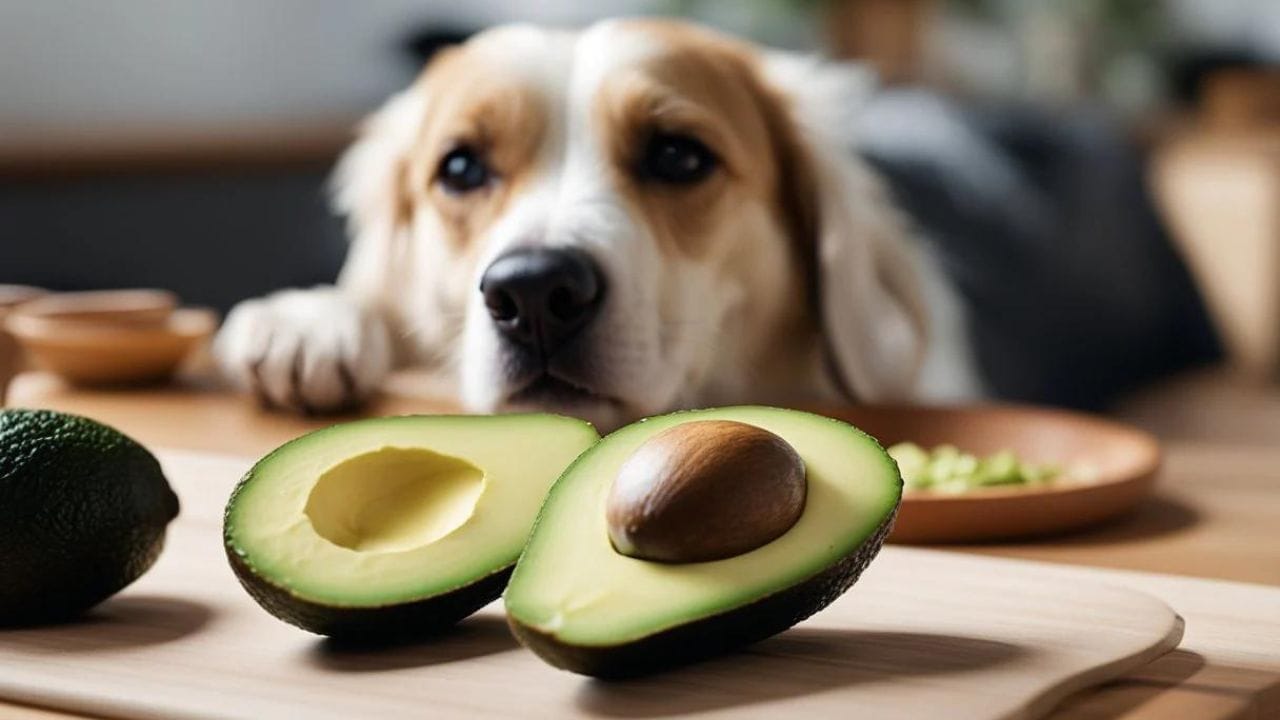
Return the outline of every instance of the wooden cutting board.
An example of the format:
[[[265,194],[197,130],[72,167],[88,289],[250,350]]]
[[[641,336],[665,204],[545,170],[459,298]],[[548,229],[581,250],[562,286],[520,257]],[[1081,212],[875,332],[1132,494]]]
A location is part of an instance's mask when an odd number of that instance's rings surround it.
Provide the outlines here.
[[[673,717],[678,716],[923,718],[1031,718],[1041,716],[1075,690],[1119,676],[1175,648],[1182,634],[1182,621],[1166,604],[1149,596],[1040,566],[895,547],[886,548],[851,593],[797,628],[736,654],[648,679],[614,684],[591,680],[548,668],[509,638],[498,602],[466,621],[457,630],[431,643],[378,650],[340,647],[276,621],[244,595],[226,564],[220,543],[221,514],[228,492],[250,462],[230,457],[168,452],[161,459],[184,506],[160,561],[143,579],[78,622],[54,627],[0,632],[0,699],[102,716],[144,718],[563,717]]]

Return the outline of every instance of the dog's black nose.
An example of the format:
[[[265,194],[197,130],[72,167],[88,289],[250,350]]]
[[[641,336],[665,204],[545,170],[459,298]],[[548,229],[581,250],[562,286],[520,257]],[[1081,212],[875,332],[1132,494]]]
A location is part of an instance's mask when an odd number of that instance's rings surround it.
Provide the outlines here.
[[[587,254],[573,249],[521,248],[506,252],[491,263],[482,276],[480,290],[492,319],[505,337],[545,357],[549,356],[592,318],[599,307],[603,292],[601,275],[596,265]]]

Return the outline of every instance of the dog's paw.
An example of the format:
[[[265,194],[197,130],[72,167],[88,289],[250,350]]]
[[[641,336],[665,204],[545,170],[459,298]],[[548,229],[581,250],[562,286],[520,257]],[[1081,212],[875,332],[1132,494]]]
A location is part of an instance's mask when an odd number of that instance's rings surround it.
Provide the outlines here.
[[[333,287],[307,290],[290,290],[241,303],[232,309],[214,344],[214,351],[225,375],[239,386],[253,392],[267,405],[311,413],[332,412],[350,408],[371,396],[392,367],[389,333],[381,317],[364,310]]]

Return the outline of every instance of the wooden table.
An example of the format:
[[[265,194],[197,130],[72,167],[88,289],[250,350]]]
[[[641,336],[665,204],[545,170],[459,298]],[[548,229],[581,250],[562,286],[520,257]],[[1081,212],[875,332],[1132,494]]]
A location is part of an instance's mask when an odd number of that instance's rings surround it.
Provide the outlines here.
[[[1145,571],[1280,586],[1280,445],[1268,442],[1231,443],[1219,438],[1211,441],[1180,439],[1166,442],[1167,460],[1156,496],[1129,517],[1090,531],[1052,539],[974,546],[951,546],[953,550],[1098,568]],[[1055,720],[1106,718],[1157,720],[1170,717],[1249,718],[1280,717],[1280,648],[1260,647],[1244,621],[1215,612],[1217,597],[1236,595],[1240,603],[1255,603],[1258,594],[1247,586],[1126,573],[1112,577],[1166,598],[1188,618],[1188,637],[1181,648],[1137,673],[1071,700],[1054,715]],[[70,389],[45,374],[27,373],[15,379],[8,401],[11,406],[44,407],[87,415],[111,424],[151,446],[259,455],[302,432],[336,422],[334,418],[313,419],[271,413],[205,379],[154,390],[94,391]],[[396,414],[447,410],[439,401],[389,394],[365,409],[368,414]],[[68,717],[47,711],[0,705],[0,715],[33,719]],[[1259,619],[1280,627],[1280,604],[1272,610],[1254,607]],[[1102,571],[1081,569],[1095,578]]]

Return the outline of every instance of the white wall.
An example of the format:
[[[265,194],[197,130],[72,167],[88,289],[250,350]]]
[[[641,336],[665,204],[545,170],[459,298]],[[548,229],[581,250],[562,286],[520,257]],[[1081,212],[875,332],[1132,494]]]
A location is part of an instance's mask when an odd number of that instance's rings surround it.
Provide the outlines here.
[[[1259,54],[1280,63],[1280,0],[1172,0],[1170,4],[1179,34],[1188,40],[1203,43],[1233,43],[1250,48]]]
[[[157,128],[169,132],[311,120],[325,125],[358,117],[408,81],[415,71],[397,45],[410,31],[434,20],[472,28],[515,19],[574,25],[607,15],[687,10],[734,30],[793,45],[809,45],[811,28],[802,19],[787,18],[781,4],[756,0],[379,0],[0,0],[0,146],[29,137],[130,134]],[[1177,35],[1191,41],[1244,43],[1280,58],[1280,0],[1172,0]],[[996,72],[1010,72],[1009,59],[980,40],[965,55],[970,65],[987,55]]]
[[[200,128],[314,118],[323,122],[358,116],[408,80],[414,72],[396,43],[413,30],[435,19],[468,28],[515,19],[574,24],[602,15],[636,12],[662,5],[649,0],[548,0],[521,2],[517,0],[0,0],[0,142],[12,142],[16,136],[42,136],[183,127]]]

